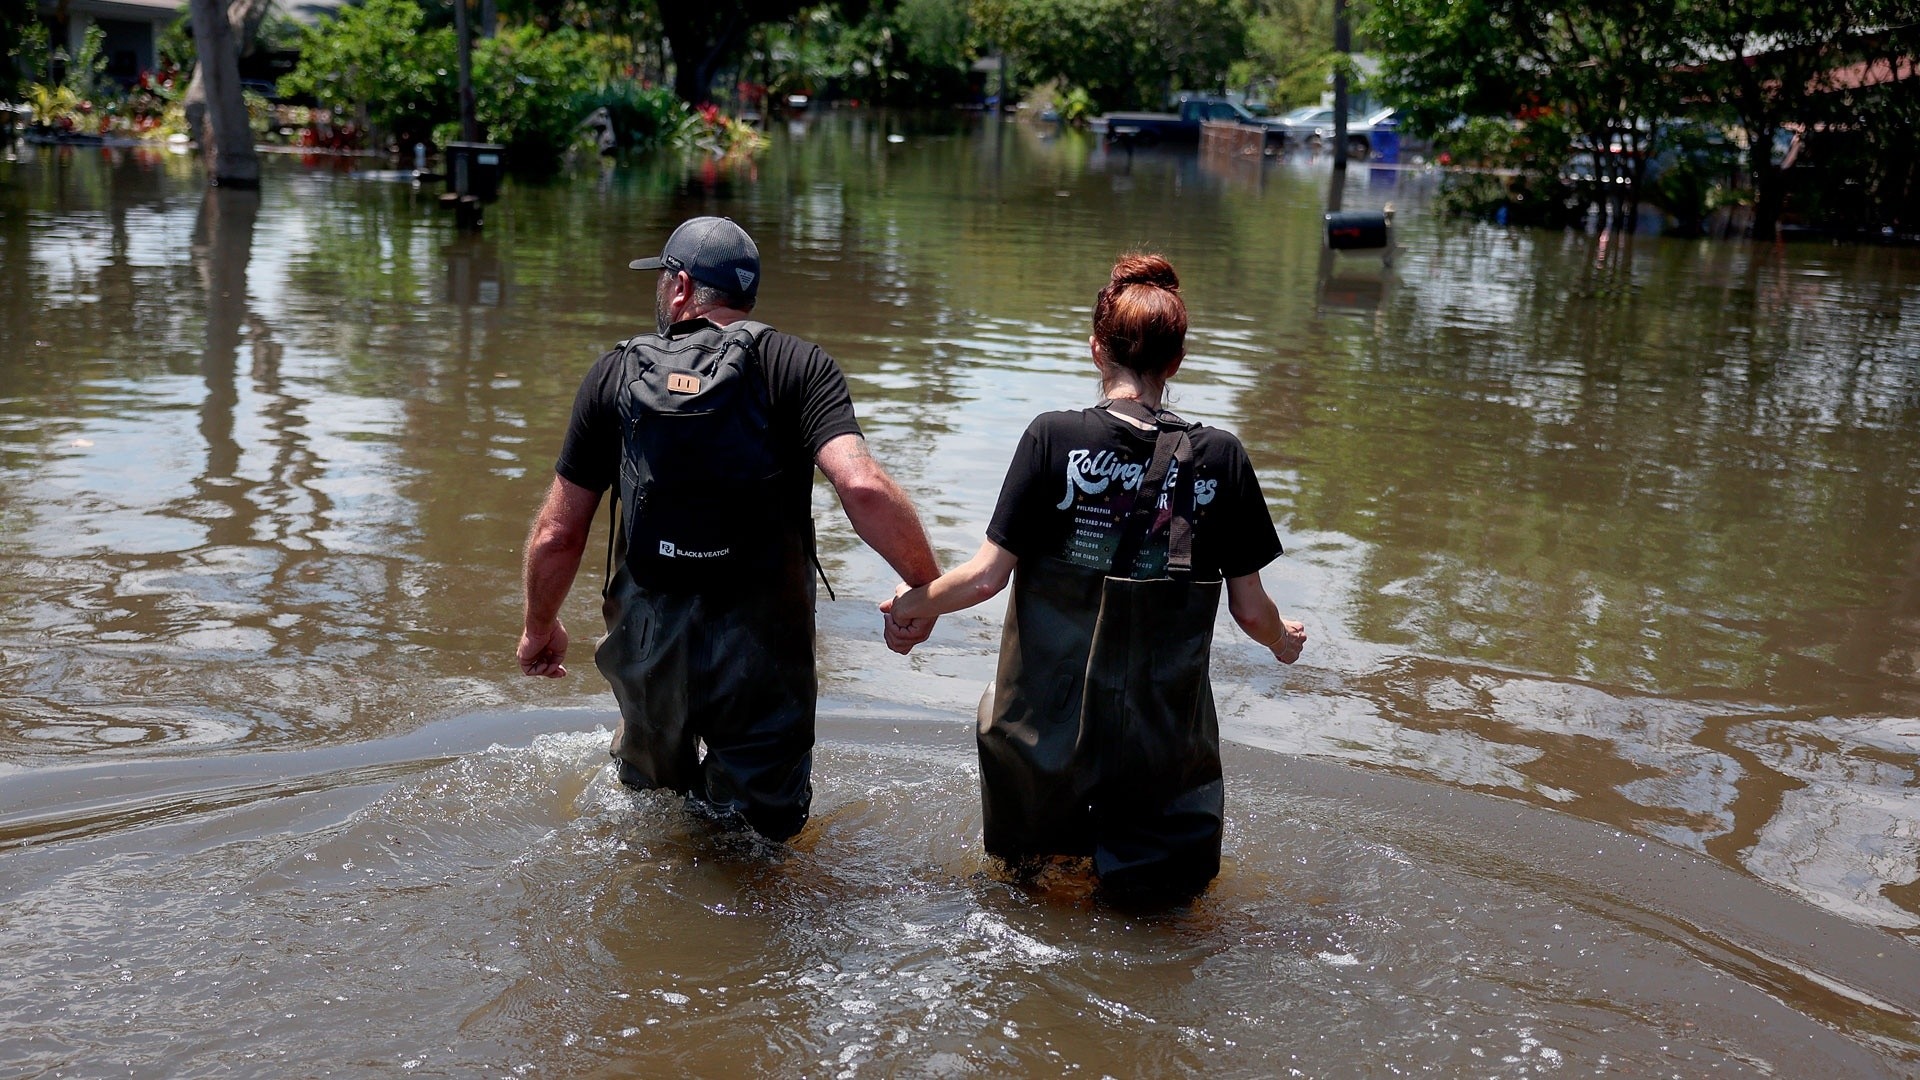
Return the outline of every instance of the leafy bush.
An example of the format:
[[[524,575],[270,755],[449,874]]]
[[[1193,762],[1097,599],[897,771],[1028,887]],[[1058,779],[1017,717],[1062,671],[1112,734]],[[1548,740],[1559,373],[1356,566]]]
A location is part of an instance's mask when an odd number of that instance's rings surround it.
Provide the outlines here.
[[[1076,124],[1084,122],[1096,113],[1096,106],[1090,94],[1080,87],[1067,87],[1056,99],[1055,106],[1062,120]]]
[[[1564,226],[1575,223],[1584,215],[1586,200],[1580,197],[1574,185],[1563,178],[1570,143],[1564,131],[1545,119],[1523,127],[1503,119],[1474,118],[1435,137],[1435,145],[1442,162],[1484,170],[1449,173],[1436,202],[1443,212],[1518,225]]]
[[[1649,171],[1654,198],[1674,219],[1669,231],[1677,235],[1701,236],[1708,215],[1717,208],[1735,203],[1738,195],[1734,181],[1738,168],[1737,150],[1715,129],[1698,124],[1669,125],[1663,133],[1665,148],[1651,163]]]
[[[586,141],[582,122],[596,109],[607,108],[622,146],[643,147],[668,142],[709,142],[730,149],[758,138],[747,128],[737,132],[721,121],[702,121],[667,91],[607,77],[628,62],[631,46],[621,39],[564,28],[547,33],[532,25],[519,25],[473,43],[474,118],[482,138],[506,146],[509,160],[523,170],[556,168],[570,150]],[[368,121],[402,146],[425,140],[443,144],[458,138],[457,60],[453,30],[445,27],[427,29],[424,13],[414,0],[367,0],[362,7],[344,7],[336,18],[307,30],[299,66],[279,83],[283,96],[306,99],[346,116],[363,109]]]
[[[156,34],[155,46],[157,61],[163,67],[190,72],[197,61],[191,30],[191,18],[184,4],[179,13]],[[291,47],[299,47],[297,39]]]
[[[579,99],[593,86],[594,56],[584,47],[579,34],[569,28],[547,35],[531,26],[521,26],[476,42],[473,55],[474,117],[488,139],[506,146],[511,159],[524,166],[554,166],[580,135]]]
[[[63,83],[83,100],[94,100],[111,94],[110,84],[105,75],[108,62],[103,50],[106,31],[97,23],[89,23],[84,31],[83,42],[78,54],[71,58]]]
[[[696,108],[694,119],[676,135],[675,143],[686,148],[704,150],[716,156],[756,153],[766,145],[766,138],[749,123],[720,114],[717,106],[709,103]]]
[[[112,85],[105,77],[106,60],[102,52],[105,31],[95,23],[87,27],[79,53],[70,59],[65,76],[59,83],[34,83],[27,87],[26,95],[37,127],[89,134],[104,133],[110,125],[117,99]],[[44,47],[44,30],[37,40]]]
[[[27,101],[33,112],[33,120],[36,126],[72,128],[79,115],[83,99],[70,88],[62,84],[50,85],[36,82],[27,89]]]
[[[410,0],[368,0],[361,6],[342,6],[336,16],[306,29],[301,39],[301,58],[295,70],[280,80],[279,91],[283,97],[304,98],[348,116],[364,107],[368,121],[404,144],[426,138],[436,124],[457,117],[455,40],[450,28],[425,29],[422,9]]]
[[[667,87],[647,87],[631,79],[603,83],[581,94],[575,103],[574,113],[583,119],[599,109],[605,109],[619,149],[644,149],[674,141],[687,128],[693,117],[692,111]]]
[[[1525,172],[1509,175],[1481,172],[1459,172],[1447,174],[1435,204],[1444,214],[1476,218],[1502,224],[1559,227],[1575,226],[1585,217],[1586,201],[1572,184],[1556,176]]]

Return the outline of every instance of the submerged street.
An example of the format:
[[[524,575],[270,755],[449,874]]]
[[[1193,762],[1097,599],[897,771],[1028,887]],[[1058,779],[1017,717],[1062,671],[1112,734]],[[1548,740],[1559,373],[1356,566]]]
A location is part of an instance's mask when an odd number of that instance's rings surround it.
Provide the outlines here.
[[[433,191],[271,157],[259,194],[208,190],[190,160],[143,150],[17,148],[0,172],[0,860],[0,1063],[25,1075],[413,1072],[418,1075],[806,1074],[1647,1075],[1920,1076],[1920,261],[1910,249],[1701,241],[1508,229],[1440,218],[1428,172],[1353,167],[1342,205],[1396,208],[1395,257],[1322,253],[1325,165],[1119,150],[1041,125],[829,111],[775,130],[765,156],[741,167],[646,161],[541,183],[511,180],[478,235],[457,234]],[[1227,867],[1206,897],[1178,911],[1142,914],[1098,906],[1070,875],[1019,890],[982,856],[972,717],[999,646],[1000,604],[948,616],[910,659],[886,651],[874,606],[894,584],[819,483],[821,701],[814,821],[789,848],[712,832],[673,801],[623,790],[605,756],[615,704],[593,667],[604,514],[564,616],[580,650],[564,682],[518,675],[519,551],[583,372],[604,348],[651,325],[651,294],[626,266],[688,214],[732,215],[758,238],[766,277],[756,318],[823,344],[846,369],[872,451],[913,495],[946,564],[976,549],[1017,438],[1035,412],[1093,403],[1087,312],[1120,250],[1159,250],[1179,269],[1193,324],[1173,405],[1244,440],[1287,549],[1265,584],[1312,637],[1300,664],[1282,669],[1220,617],[1213,672],[1227,754]]]

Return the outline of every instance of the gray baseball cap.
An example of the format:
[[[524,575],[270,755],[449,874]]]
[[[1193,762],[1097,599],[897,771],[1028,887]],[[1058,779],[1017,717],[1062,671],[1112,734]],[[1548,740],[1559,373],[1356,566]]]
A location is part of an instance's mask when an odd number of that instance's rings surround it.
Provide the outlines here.
[[[689,219],[674,229],[660,256],[633,260],[630,269],[684,271],[695,280],[723,290],[731,295],[748,299],[756,297],[760,276],[760,262],[757,247],[745,230],[729,218],[708,216]]]

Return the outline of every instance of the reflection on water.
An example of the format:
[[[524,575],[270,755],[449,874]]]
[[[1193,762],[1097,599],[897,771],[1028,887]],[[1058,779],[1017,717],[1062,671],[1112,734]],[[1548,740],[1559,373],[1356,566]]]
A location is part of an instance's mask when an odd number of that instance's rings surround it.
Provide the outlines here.
[[[1393,265],[1321,258],[1325,170],[1119,150],[1035,127],[832,115],[787,132],[750,168],[631,165],[547,185],[512,184],[479,238],[458,236],[427,192],[277,161],[260,193],[207,192],[189,160],[98,151],[31,152],[0,175],[0,770],[346,747],[405,737],[432,719],[560,705],[606,722],[612,699],[593,678],[529,682],[512,673],[520,538],[549,473],[574,387],[595,354],[650,321],[648,283],[624,267],[689,213],[728,213],[754,232],[766,262],[761,318],[825,344],[848,370],[874,450],[912,492],[947,559],[975,549],[1015,440],[1033,413],[1093,399],[1084,339],[1092,298],[1117,250],[1152,246],[1179,267],[1195,323],[1176,397],[1185,412],[1235,429],[1249,446],[1290,554],[1267,571],[1269,589],[1314,635],[1302,665],[1281,671],[1224,625],[1215,659],[1223,728],[1233,741],[1503,795],[1691,850],[1855,922],[1911,935],[1920,913],[1920,261],[1908,250],[1754,246],[1497,230],[1429,218],[1430,177],[1353,175],[1341,195],[1345,209],[1398,208]],[[1332,1002],[1354,990],[1328,932],[1300,934],[1329,887],[1343,919],[1395,918],[1428,972],[1470,970],[1476,946],[1369,891],[1429,886],[1248,777],[1231,797],[1243,856],[1208,901],[1227,929],[1131,944],[1113,915],[1031,902],[976,876],[964,724],[994,661],[999,611],[957,614],[908,662],[879,645],[872,605],[892,583],[819,488],[823,556],[840,599],[820,606],[827,706],[940,735],[952,757],[893,759],[880,739],[838,752],[877,802],[846,788],[789,858],[708,855],[675,812],[634,809],[591,768],[597,737],[569,737],[471,768],[533,770],[496,786],[483,812],[552,840],[444,829],[464,773],[404,786],[367,810],[331,781],[270,838],[216,856],[188,819],[117,870],[82,891],[56,855],[7,854],[14,895],[70,932],[110,925],[166,956],[188,948],[157,913],[137,931],[98,913],[214,875],[266,914],[194,896],[179,921],[231,918],[283,957],[359,950],[330,904],[373,907],[446,980],[495,964],[441,1019],[477,1033],[468,1062],[504,1062],[525,1048],[525,1017],[575,993],[578,1039],[620,1040],[634,999],[664,1023],[723,1000],[767,1041],[742,1061],[923,1062],[951,1053],[953,1068],[1044,1068],[1049,1048],[1090,1068],[1164,1053],[1171,1069],[1282,1064],[1275,1048],[1341,1031]],[[1419,1053],[1473,1070],[1504,1055],[1604,1053],[1607,1019],[1575,1015],[1572,976],[1528,957],[1510,984],[1487,974],[1461,1022],[1504,1033],[1471,1059],[1441,1055],[1417,1006],[1356,1014]],[[560,885],[479,873],[502,858],[572,881],[594,912],[643,901],[672,911],[656,930],[602,917],[588,936],[514,967],[479,942],[491,934],[565,934],[530,902]],[[1070,958],[1036,967],[1049,1007],[1000,1031],[997,954],[1019,972],[1024,940]],[[1496,874],[1452,886],[1458,904],[1552,905],[1528,881]],[[1244,979],[1242,1005],[1209,1015],[1178,994],[1201,972]],[[1286,1019],[1250,987],[1302,974],[1327,1007]],[[439,855],[406,871],[335,851],[379,834]],[[1089,1017],[1122,1033],[1110,1059],[1046,1041]],[[597,623],[592,556],[565,616],[583,641]],[[1648,949],[1635,929],[1582,915],[1611,958]],[[1530,1035],[1510,1028],[1496,985],[1552,1014]],[[1306,949],[1277,968],[1220,943],[1242,937]],[[406,985],[354,976],[335,989],[384,1006]],[[381,871],[298,884],[307,856]],[[1345,859],[1356,876],[1336,887],[1290,867]],[[924,1020],[915,988],[939,981],[952,1010]],[[19,961],[52,980],[69,962],[22,944]],[[289,1045],[310,1046],[325,1010],[310,1002]],[[861,876],[900,858],[918,867],[899,882]],[[1402,1060],[1347,1048],[1355,1072]],[[640,978],[657,966],[713,997]],[[1792,1009],[1819,1016],[1804,987],[1785,992]],[[872,955],[818,943],[867,936]],[[859,983],[867,1014],[830,988]],[[832,924],[833,897],[863,913]],[[1161,1045],[1142,1032],[1194,1029]]]

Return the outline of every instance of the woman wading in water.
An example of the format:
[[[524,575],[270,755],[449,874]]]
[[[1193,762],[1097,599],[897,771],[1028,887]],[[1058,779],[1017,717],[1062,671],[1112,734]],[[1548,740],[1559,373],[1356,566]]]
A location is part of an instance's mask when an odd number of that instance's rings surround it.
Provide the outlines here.
[[[1212,630],[1223,583],[1236,624],[1284,664],[1296,661],[1307,638],[1302,624],[1281,618],[1258,573],[1282,549],[1248,456],[1234,435],[1187,421],[1162,408],[1166,385],[1183,362],[1187,317],[1173,268],[1158,254],[1129,254],[1120,259],[1095,304],[1091,348],[1104,399],[1093,408],[1042,414],[1030,424],[1014,456],[982,547],[970,561],[923,587],[901,590],[881,608],[901,624],[979,604],[1013,583],[995,683],[980,702],[979,739],[986,849],[1019,868],[1051,855],[1091,856],[1103,890],[1120,895],[1191,894],[1203,889],[1219,869],[1223,795],[1216,716],[1208,674]]]

